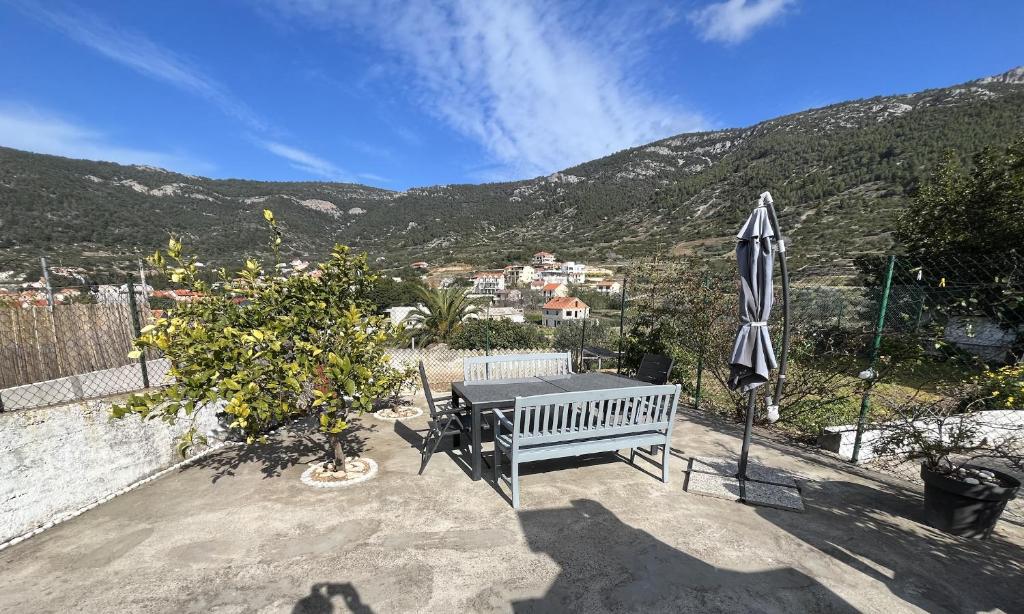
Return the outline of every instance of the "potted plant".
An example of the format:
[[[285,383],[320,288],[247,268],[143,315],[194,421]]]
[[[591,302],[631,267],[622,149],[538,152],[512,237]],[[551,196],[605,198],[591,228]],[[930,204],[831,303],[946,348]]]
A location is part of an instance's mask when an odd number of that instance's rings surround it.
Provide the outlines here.
[[[1020,470],[1024,467],[1024,409],[1021,404],[1021,389],[1024,364],[986,371],[977,380],[928,400],[917,394],[892,408],[896,418],[879,426],[879,436],[874,445],[875,454],[892,459],[921,459],[920,475],[924,483],[924,517],[930,526],[958,536],[986,539],[990,536],[1007,503],[1017,495],[1022,482],[1011,474],[991,466],[1000,464],[1006,468]]]

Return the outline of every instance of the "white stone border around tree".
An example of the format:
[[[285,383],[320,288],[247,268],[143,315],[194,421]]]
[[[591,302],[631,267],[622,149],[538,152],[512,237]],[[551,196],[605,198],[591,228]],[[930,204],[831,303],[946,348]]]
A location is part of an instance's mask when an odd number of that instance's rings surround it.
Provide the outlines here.
[[[373,459],[364,457],[359,457],[351,460],[346,460],[346,465],[354,461],[360,461],[366,463],[368,467],[365,473],[344,480],[336,481],[324,481],[316,480],[313,476],[316,471],[321,468],[325,461],[316,462],[311,464],[303,473],[300,478],[302,483],[312,487],[324,489],[342,488],[358,484],[369,480],[375,477],[378,472],[378,464]]]
[[[386,416],[381,414],[388,411],[394,411],[389,408],[383,409],[376,412],[372,412],[373,417],[378,420],[388,422],[396,422],[413,419],[423,415],[423,411],[422,408],[416,407],[412,407],[413,413],[406,416]]]

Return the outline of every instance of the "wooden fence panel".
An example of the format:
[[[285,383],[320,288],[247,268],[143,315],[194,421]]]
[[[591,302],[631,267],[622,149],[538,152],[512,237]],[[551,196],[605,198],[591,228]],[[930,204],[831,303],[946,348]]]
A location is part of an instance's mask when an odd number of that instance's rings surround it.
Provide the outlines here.
[[[0,308],[0,388],[6,388],[121,366],[136,362],[127,357],[134,336],[130,308],[127,304],[73,304],[55,306],[52,311],[46,307],[14,308]],[[145,322],[149,315],[144,308],[140,321]]]

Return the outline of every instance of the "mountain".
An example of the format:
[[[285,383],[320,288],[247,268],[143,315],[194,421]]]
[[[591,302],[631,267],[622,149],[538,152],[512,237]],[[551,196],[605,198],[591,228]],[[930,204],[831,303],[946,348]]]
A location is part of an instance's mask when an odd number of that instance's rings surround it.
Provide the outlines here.
[[[208,264],[235,264],[247,256],[265,254],[261,209],[272,208],[287,232],[288,256],[321,257],[336,241],[367,250],[386,267],[399,267],[413,260],[469,262],[481,266],[496,266],[525,257],[542,248],[566,258],[613,263],[638,255],[695,253],[718,257],[731,253],[733,233],[761,191],[771,189],[789,238],[790,255],[797,265],[844,262],[859,254],[890,249],[892,225],[920,181],[952,150],[965,161],[988,145],[1003,145],[1024,130],[1024,67],[1006,73],[942,89],[841,103],[769,120],[750,127],[680,135],[623,151],[543,177],[507,183],[433,186],[398,192],[359,185],[321,182],[270,182],[208,179],[147,167],[69,159],[0,148],[0,269],[38,277],[38,257],[45,254],[53,264],[73,265],[115,276],[132,268],[130,262],[164,244],[169,233],[181,235]]]

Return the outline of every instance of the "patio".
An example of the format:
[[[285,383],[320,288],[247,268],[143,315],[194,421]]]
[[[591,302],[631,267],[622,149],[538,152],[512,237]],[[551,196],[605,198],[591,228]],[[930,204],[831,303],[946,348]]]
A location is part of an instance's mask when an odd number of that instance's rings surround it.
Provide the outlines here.
[[[659,467],[641,460],[636,468],[609,454],[539,463],[523,470],[523,507],[517,512],[494,489],[487,470],[482,481],[470,481],[467,466],[439,452],[421,478],[416,475],[425,416],[394,425],[365,416],[357,423],[364,453],[381,464],[377,478],[349,488],[322,490],[307,487],[297,479],[319,450],[299,436],[281,431],[263,448],[225,450],[131,492],[0,553],[0,611],[262,612],[549,611],[623,612],[742,611],[1020,611],[1024,605],[1024,527],[1018,517],[1005,516],[991,541],[969,541],[947,536],[919,523],[920,487],[852,467],[817,452],[786,445],[757,432],[752,457],[802,477],[805,514],[758,508],[683,492],[685,457],[734,455],[739,448],[740,428],[682,411],[675,427],[671,484],[661,484]]]

